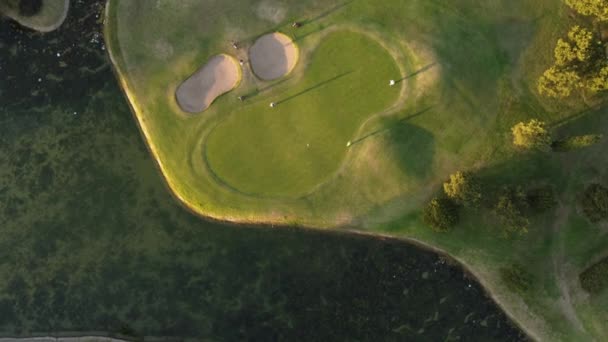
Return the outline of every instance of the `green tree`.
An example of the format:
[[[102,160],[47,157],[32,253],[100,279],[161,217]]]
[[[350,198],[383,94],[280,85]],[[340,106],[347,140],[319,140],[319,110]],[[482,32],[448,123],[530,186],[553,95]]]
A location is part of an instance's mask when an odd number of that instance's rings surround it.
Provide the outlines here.
[[[601,47],[601,43],[595,38],[593,32],[577,25],[570,29],[567,35],[568,41],[562,39],[558,39],[554,53],[556,62],[555,65],[561,67],[574,67],[582,65],[589,62],[595,58]]]
[[[423,221],[433,230],[437,232],[447,232],[459,222],[459,211],[457,205],[447,198],[433,198],[423,210]]]
[[[551,146],[553,150],[557,152],[566,152],[583,148],[592,146],[600,142],[603,138],[603,134],[591,134],[587,135],[575,136],[564,139],[558,140],[553,142]]]
[[[577,70],[585,72],[598,61],[602,60],[603,50],[603,45],[599,39],[593,32],[581,26],[575,25],[570,30],[567,35],[567,40],[562,39],[558,39],[554,52],[555,58],[555,66],[569,70]]]
[[[520,235],[524,235],[528,233],[530,223],[524,214],[529,208],[526,193],[520,188],[505,187],[499,195],[494,211],[497,216],[501,221],[504,227],[505,236],[509,236],[515,234]]]
[[[468,207],[477,207],[479,204],[482,197],[481,189],[481,185],[479,181],[475,176],[468,172],[463,172],[459,171],[449,176],[449,180],[443,184],[443,188],[446,195],[458,203]]]
[[[565,0],[565,3],[570,7],[579,13],[586,16],[596,16],[598,19],[603,21],[608,20],[608,0]]]
[[[580,274],[579,277],[580,283],[582,288],[589,293],[595,295],[599,294],[607,288],[608,288],[608,257],[606,257],[595,264],[594,264]]]
[[[570,96],[575,89],[580,88],[580,77],[575,71],[564,71],[554,66],[545,71],[538,81],[537,87],[540,94],[555,98],[565,98]]]
[[[608,219],[608,189],[603,186],[599,184],[591,184],[584,192],[581,201],[581,205],[584,212],[591,222],[598,222],[602,220]]]
[[[503,282],[510,290],[514,292],[521,293],[525,292],[531,288],[533,283],[534,278],[532,274],[527,271],[522,265],[514,263],[505,267],[499,268],[499,273],[500,277]]]
[[[589,79],[586,87],[593,92],[598,93],[596,92],[604,91],[608,90],[608,66],[604,66],[599,72],[596,76]]]
[[[534,148],[544,150],[548,150],[551,143],[551,136],[545,127],[545,123],[535,119],[533,119],[526,123],[521,122],[512,127],[513,141],[514,146],[530,149]]]
[[[575,50],[571,44],[567,42],[560,38],[557,42],[554,52],[555,61],[555,65],[559,66],[563,66],[568,65],[577,59],[577,54]]]
[[[576,25],[570,29],[566,39],[559,39],[554,50],[555,63],[540,76],[537,83],[538,90],[541,95],[557,98],[565,98],[569,96],[577,89],[585,89],[596,92],[608,89],[608,63],[603,44],[591,30]]]

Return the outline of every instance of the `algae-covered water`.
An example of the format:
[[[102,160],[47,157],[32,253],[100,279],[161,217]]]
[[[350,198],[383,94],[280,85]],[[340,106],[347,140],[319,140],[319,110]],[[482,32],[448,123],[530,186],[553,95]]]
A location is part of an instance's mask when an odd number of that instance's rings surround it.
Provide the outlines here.
[[[105,52],[101,33],[103,1],[74,1],[67,21],[57,32],[42,34],[23,29],[7,19],[0,20],[0,330],[5,335],[28,335],[35,332],[94,331],[120,332],[133,336],[170,336],[225,341],[297,341],[405,340],[410,341],[517,341],[525,339],[475,282],[467,279],[460,268],[448,264],[434,254],[400,242],[288,228],[280,229],[230,226],[207,222],[183,210],[168,193],[145,147],[127,105],[114,78]]]

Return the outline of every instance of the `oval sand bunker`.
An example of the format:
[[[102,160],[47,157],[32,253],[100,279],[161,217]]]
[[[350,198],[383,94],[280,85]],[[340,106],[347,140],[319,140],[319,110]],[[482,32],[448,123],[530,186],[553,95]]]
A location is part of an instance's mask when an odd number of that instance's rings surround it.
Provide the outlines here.
[[[232,57],[221,54],[213,57],[201,68],[179,86],[176,92],[176,98],[180,108],[186,112],[193,113],[197,113],[206,110],[216,98],[236,87],[240,78],[240,71],[238,63]]]
[[[298,58],[298,50],[294,42],[287,36],[281,33],[272,33],[260,37],[249,50],[250,62],[254,73],[260,78],[264,80],[273,80],[287,75],[296,65]]]

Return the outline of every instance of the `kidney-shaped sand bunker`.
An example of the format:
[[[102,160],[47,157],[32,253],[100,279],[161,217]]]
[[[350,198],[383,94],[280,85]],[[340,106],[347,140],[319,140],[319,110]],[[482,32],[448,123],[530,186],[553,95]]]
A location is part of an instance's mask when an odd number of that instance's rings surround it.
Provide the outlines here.
[[[178,87],[176,93],[176,99],[178,104],[183,111],[191,113],[197,113],[203,111],[208,108],[215,99],[223,94],[232,90],[237,86],[241,75],[239,64],[232,57],[222,54],[212,57],[203,67],[198,70]]]
[[[249,51],[250,61],[253,72],[260,78],[264,80],[273,80],[285,76],[294,69],[298,59],[298,49],[294,42],[287,36],[281,33],[273,33],[259,37]]]

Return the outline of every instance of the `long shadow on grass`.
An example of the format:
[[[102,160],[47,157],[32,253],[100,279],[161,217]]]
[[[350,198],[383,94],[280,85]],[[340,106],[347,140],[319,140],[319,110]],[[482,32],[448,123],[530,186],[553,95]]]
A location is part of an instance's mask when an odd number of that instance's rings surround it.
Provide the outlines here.
[[[434,67],[434,66],[438,63],[434,62],[423,67],[412,73],[411,73],[396,81],[396,83],[399,83],[405,80],[413,77],[425,72]]]
[[[386,139],[388,143],[389,152],[403,172],[410,176],[421,179],[426,177],[431,173],[435,150],[435,141],[433,135],[427,130],[417,126],[402,122],[386,134]]]
[[[576,122],[588,115],[595,113],[600,111],[608,105],[608,99],[599,103],[592,107],[589,107],[585,109],[572,114],[559,120],[550,123],[550,127],[555,129],[570,123]]]
[[[274,26],[269,28],[268,29],[250,36],[238,40],[238,43],[242,46],[243,44],[248,45],[252,44],[259,38],[267,34],[275,33],[276,32],[287,26],[290,22],[290,20],[286,19]]]
[[[356,0],[350,0],[345,2],[344,2],[333,7],[322,13],[321,13],[315,17],[308,19],[305,20],[301,22],[304,25],[312,23],[320,20],[327,17],[332,14],[340,10],[353,3]]]
[[[332,25],[324,26],[325,25],[315,28],[315,29],[305,33],[301,35],[296,35],[293,41],[296,42],[298,42],[309,36],[320,32],[325,30],[326,29]]]
[[[326,80],[319,83],[300,92],[281,100],[275,103],[280,104],[286,102],[304,94],[319,88],[337,80],[348,75],[352,73],[354,71],[350,71],[343,73]]]
[[[412,114],[398,120],[394,123],[388,125],[383,128],[367,134],[350,142],[350,147],[376,135],[389,132],[389,131],[397,128],[406,121],[410,120],[423,114],[429,111],[433,107],[431,106]]]
[[[258,88],[248,93],[243,95],[244,98],[251,98],[268,91],[292,79],[288,77],[269,85],[264,87]]]

